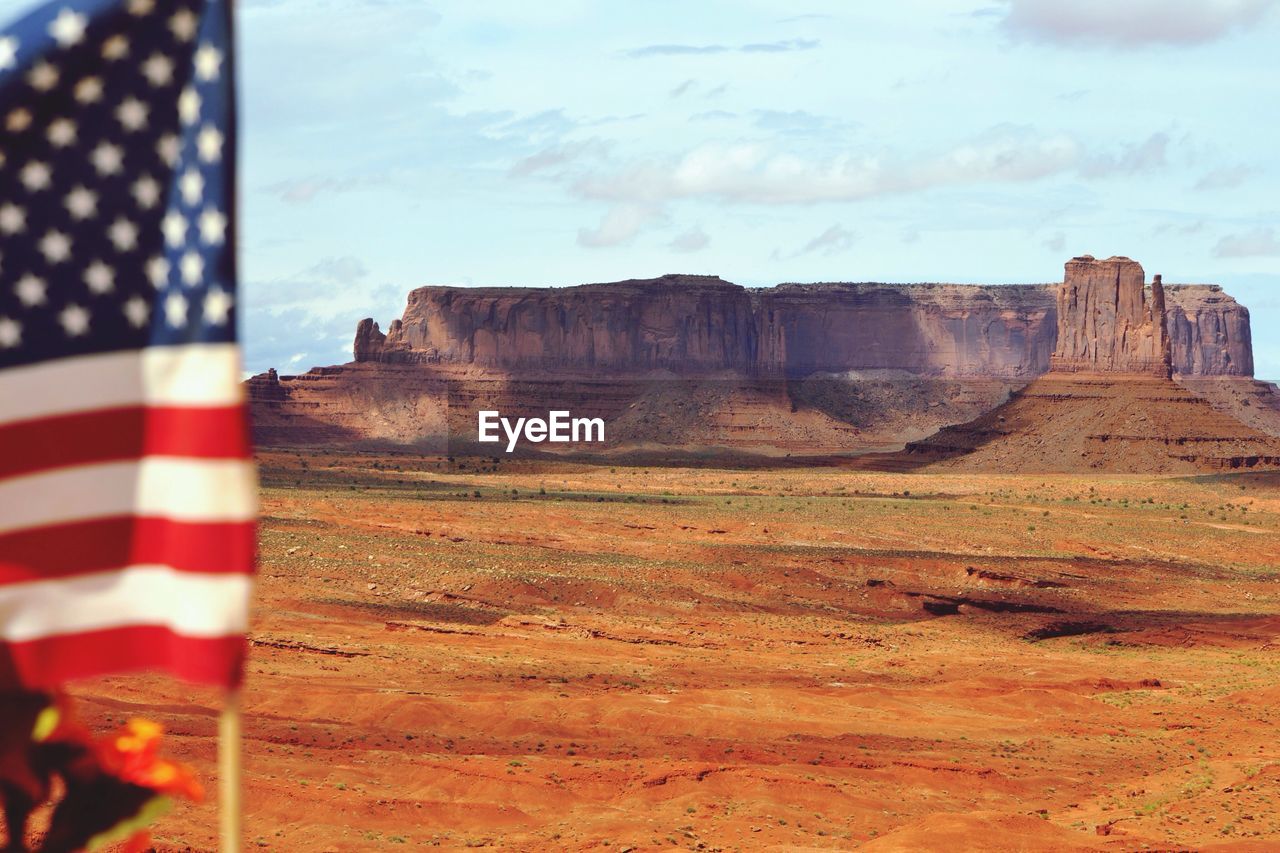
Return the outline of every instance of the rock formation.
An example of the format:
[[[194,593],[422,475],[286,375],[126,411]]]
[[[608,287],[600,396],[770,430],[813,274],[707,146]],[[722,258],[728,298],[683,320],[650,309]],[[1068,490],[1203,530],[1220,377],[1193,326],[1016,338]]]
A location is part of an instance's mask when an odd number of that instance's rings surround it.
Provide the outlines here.
[[[799,378],[818,372],[898,370],[924,376],[1028,379],[1048,371],[1056,345],[1072,340],[1072,358],[1113,360],[1121,355],[1132,364],[1147,358],[1157,373],[1165,342],[1152,339],[1155,298],[1132,288],[1143,276],[1137,263],[1112,261],[1077,264],[1077,281],[1107,279],[1111,292],[1096,303],[1068,302],[1064,310],[1075,318],[1064,337],[1056,285],[850,284],[787,284],[749,290],[712,276],[678,276],[561,288],[475,288],[425,287],[411,291],[403,318],[393,321],[385,337],[370,318],[359,323],[354,348],[356,362],[450,364],[505,371],[607,372],[630,375],[666,370],[683,376],[730,369],[747,375]],[[1176,375],[1253,375],[1248,311],[1215,286],[1174,287],[1167,288],[1171,354]],[[1088,348],[1117,322],[1125,324],[1124,353],[1100,354]],[[1125,302],[1120,299],[1120,278],[1126,283]]]
[[[1050,367],[1055,372],[1135,373],[1168,377],[1172,374],[1172,356],[1166,321],[1165,295],[1160,276],[1156,276],[1149,291],[1141,264],[1128,258],[1114,257],[1101,261],[1085,254],[1066,263],[1065,277],[1057,296],[1057,341]]]
[[[1215,402],[1172,380],[1172,355],[1164,293],[1160,275],[1146,288],[1142,266],[1128,258],[1114,257],[1101,262],[1088,255],[1069,260],[1058,293],[1058,337],[1049,372],[1014,394],[1010,401],[967,423],[946,427],[923,441],[908,443],[904,452],[866,463],[872,467],[905,468],[928,466],[1016,472],[1079,472],[1095,470],[1125,472],[1168,473],[1280,466],[1280,440],[1226,413],[1223,394],[1214,394]]]
[[[1217,285],[1189,285],[1165,286],[1167,330],[1170,338],[1175,376],[1181,377],[1254,376],[1250,316],[1247,307],[1238,303]]]
[[[1249,377],[1252,372],[1248,312],[1214,285],[1143,288],[1142,268],[1130,260],[1080,258],[1069,263],[1064,285],[983,285],[842,283],[792,284],[750,290],[712,276],[674,276],[563,288],[417,288],[384,333],[371,318],[357,325],[352,364],[314,369],[300,376],[260,375],[246,382],[260,444],[411,446],[423,451],[484,452],[474,446],[476,410],[486,408],[517,416],[543,416],[554,407],[607,420],[610,446],[626,448],[678,447],[694,452],[718,449],[767,453],[845,453],[896,447],[982,416],[1057,363],[1061,370],[1090,373],[1121,368],[1152,376],[1180,375],[1209,383],[1220,407],[1250,406],[1260,422],[1280,415],[1265,404],[1268,388],[1218,390],[1223,377]]]
[[[381,332],[377,323],[371,318],[367,318],[358,322],[353,348],[354,361],[359,362],[380,360],[385,347],[386,335]]]

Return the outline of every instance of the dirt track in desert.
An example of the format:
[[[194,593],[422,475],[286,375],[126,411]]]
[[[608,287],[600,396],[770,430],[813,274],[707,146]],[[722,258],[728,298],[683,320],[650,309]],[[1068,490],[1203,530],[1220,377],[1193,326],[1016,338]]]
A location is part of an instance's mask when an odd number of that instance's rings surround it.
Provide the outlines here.
[[[529,850],[986,849],[1020,850],[1273,849],[1280,843],[1280,588],[1280,474],[1171,478],[864,473],[828,467],[771,470],[681,469],[287,452],[264,454],[261,568],[245,697],[248,849],[331,851],[490,846]],[[156,679],[119,678],[83,686],[87,715],[97,726],[135,714],[161,719],[171,731],[171,748],[213,781],[215,697]],[[213,802],[175,810],[156,833],[161,850],[212,849],[216,822]]]

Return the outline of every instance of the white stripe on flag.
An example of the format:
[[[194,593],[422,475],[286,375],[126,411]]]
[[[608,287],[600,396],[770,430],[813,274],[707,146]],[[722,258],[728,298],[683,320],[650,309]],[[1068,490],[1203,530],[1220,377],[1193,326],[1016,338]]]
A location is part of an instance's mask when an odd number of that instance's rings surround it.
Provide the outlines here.
[[[242,402],[244,393],[240,381],[240,357],[236,343],[217,344],[188,344],[64,358],[5,370],[0,375],[0,425],[37,418],[103,409],[142,405],[167,406],[224,406]]]
[[[59,469],[0,481],[0,534],[31,527],[125,515],[133,515],[199,522],[251,521],[257,516],[256,470],[250,460],[205,460],[148,456],[144,459]]]
[[[163,566],[135,566],[124,569],[73,578],[30,582],[0,587],[0,641],[21,642],[59,635],[132,626],[164,626],[185,637],[212,638],[247,632],[251,578],[246,575],[217,575],[185,573]]]

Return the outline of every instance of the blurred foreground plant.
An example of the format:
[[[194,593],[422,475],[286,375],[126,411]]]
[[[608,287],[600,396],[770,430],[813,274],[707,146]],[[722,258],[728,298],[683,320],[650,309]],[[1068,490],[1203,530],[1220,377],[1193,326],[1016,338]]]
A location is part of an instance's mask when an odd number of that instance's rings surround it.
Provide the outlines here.
[[[25,830],[32,811],[61,791],[46,832],[35,853],[73,853],[123,841],[125,851],[141,851],[151,843],[146,827],[166,811],[175,795],[199,802],[204,793],[190,768],[159,756],[162,729],[157,723],[134,719],[115,732],[97,739],[73,716],[70,699],[62,694],[24,693],[0,693],[0,799],[3,803],[7,838],[5,853],[26,853]]]

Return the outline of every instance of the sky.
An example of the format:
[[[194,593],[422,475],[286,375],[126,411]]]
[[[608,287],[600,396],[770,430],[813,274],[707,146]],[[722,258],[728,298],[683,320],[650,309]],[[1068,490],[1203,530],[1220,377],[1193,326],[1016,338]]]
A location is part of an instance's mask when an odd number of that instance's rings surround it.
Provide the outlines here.
[[[238,13],[242,118],[241,321],[247,369],[289,372],[348,361],[356,322],[369,315],[385,326],[402,312],[408,290],[425,284],[554,286],[681,273],[715,274],[748,287],[791,281],[926,281],[1006,283],[1058,281],[1073,254],[1128,255],[1169,282],[1218,282],[1252,310],[1258,377],[1280,379],[1280,68],[1280,0],[897,0],[893,3],[741,0],[540,0],[239,0]],[[31,3],[0,0],[0,13],[17,13]]]

